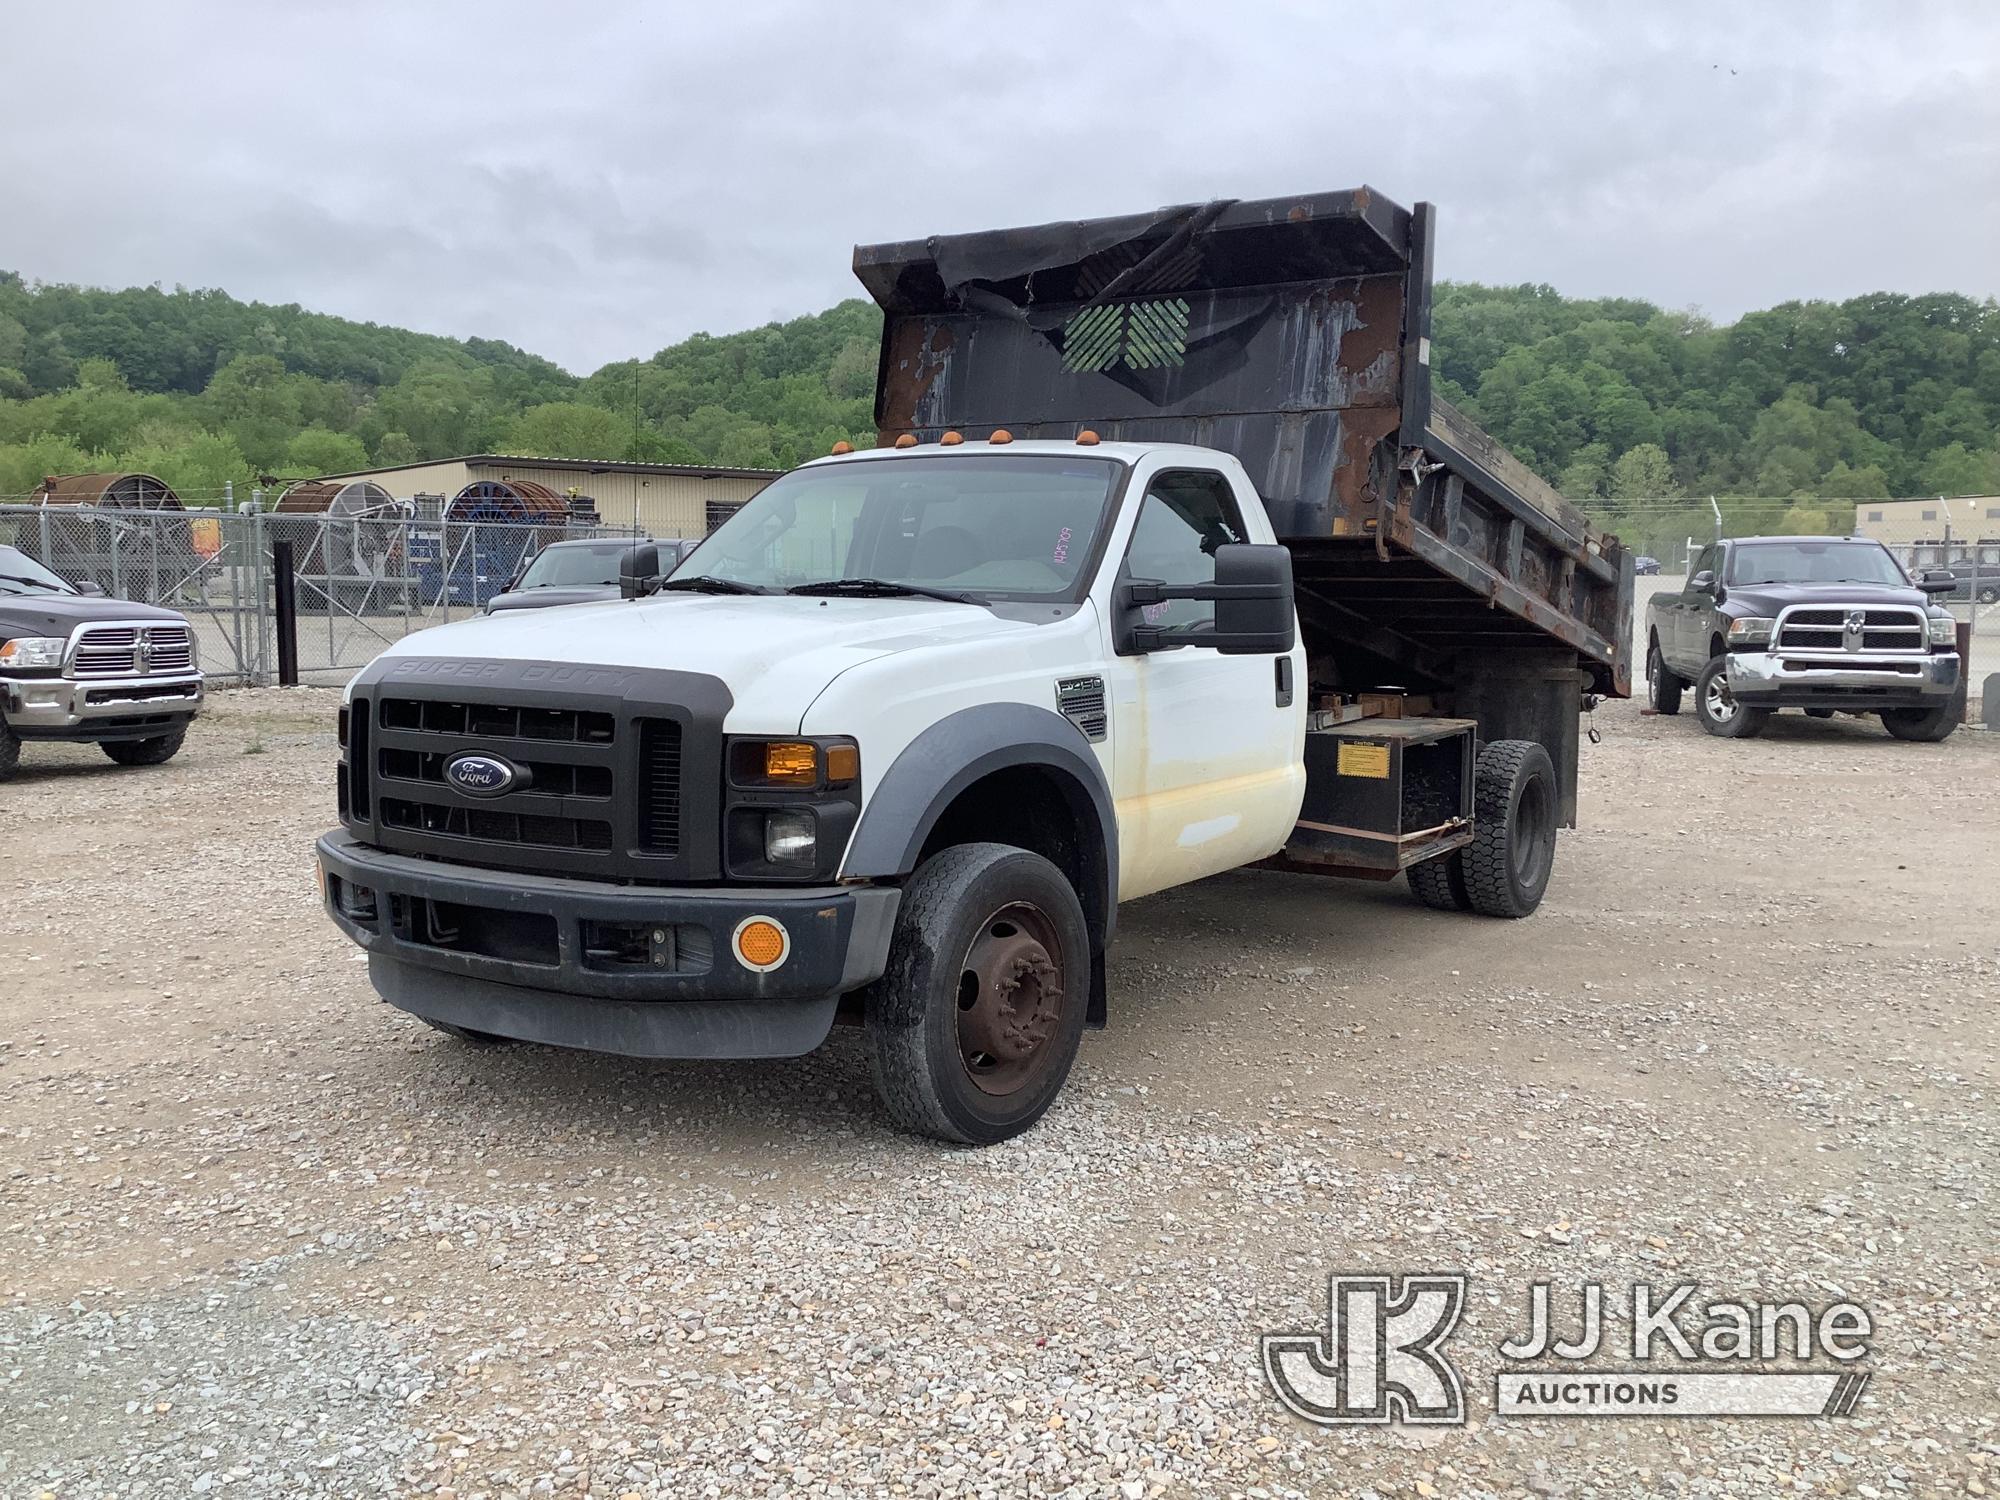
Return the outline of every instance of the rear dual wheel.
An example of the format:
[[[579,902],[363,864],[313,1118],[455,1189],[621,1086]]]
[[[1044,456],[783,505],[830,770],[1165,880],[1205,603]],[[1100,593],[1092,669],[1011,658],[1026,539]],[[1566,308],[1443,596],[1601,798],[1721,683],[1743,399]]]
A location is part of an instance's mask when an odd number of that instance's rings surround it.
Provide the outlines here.
[[[1560,799],[1552,762],[1545,748],[1534,741],[1500,740],[1482,747],[1475,767],[1475,831],[1473,843],[1410,868],[1406,873],[1412,891],[1426,906],[1446,910],[1468,910],[1504,919],[1526,917],[1540,905],[1552,872]]]

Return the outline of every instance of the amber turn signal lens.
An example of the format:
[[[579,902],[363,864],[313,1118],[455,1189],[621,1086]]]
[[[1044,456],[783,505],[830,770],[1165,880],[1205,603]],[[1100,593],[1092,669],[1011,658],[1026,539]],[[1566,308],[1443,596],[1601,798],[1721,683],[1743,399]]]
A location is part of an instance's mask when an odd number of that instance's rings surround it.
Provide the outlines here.
[[[963,443],[963,435],[955,431],[946,431],[941,436],[939,440],[941,446],[955,446]]]
[[[836,456],[848,454],[854,452],[853,445],[849,442],[842,440],[835,443],[830,450],[831,454]]]
[[[827,778],[831,784],[843,784],[855,781],[859,774],[859,763],[858,748],[850,744],[836,744],[828,747],[826,753]]]
[[[1087,446],[1099,445],[1100,437],[1096,431],[1089,429],[1084,429],[1077,434],[1075,441],[1078,445]]]
[[[746,967],[761,971],[776,967],[784,960],[789,946],[787,936],[781,926],[768,918],[757,917],[746,920],[738,928],[734,937],[737,954]]]
[[[818,752],[814,744],[798,742],[769,742],[764,747],[764,780],[775,784],[812,786],[818,781]]]
[[[997,429],[989,436],[988,443],[996,445],[1003,445],[1011,443],[1013,439],[1011,432],[1005,429]]]
[[[918,440],[913,433],[902,433],[894,441],[894,447],[900,449],[907,449],[917,445]]]

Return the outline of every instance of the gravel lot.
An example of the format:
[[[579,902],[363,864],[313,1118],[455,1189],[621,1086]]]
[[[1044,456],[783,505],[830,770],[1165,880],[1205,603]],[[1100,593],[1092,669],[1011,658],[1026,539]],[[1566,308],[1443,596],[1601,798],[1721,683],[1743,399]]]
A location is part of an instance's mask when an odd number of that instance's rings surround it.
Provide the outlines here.
[[[1423,911],[1400,891],[1256,873],[1226,877],[1129,907],[1113,961],[1113,1029],[1090,1035],[1064,1101],[1027,1138],[981,1153],[945,1150],[885,1130],[852,1033],[796,1064],[644,1064],[530,1048],[472,1053],[381,1005],[313,897],[309,838],[331,820],[331,691],[224,693],[168,768],[120,772],[92,750],[34,749],[0,816],[0,1495],[1315,1495],[2000,1493],[2000,1119],[2000,736],[1963,732],[1941,747],[1893,743],[1872,723],[1782,717],[1762,739],[1737,744],[1613,703],[1585,755],[1584,828],[1566,836],[1543,911],[1514,925]],[[1874,1380],[1856,1417],[1837,1421],[1515,1421],[1491,1416],[1496,1343],[1519,1329],[1529,1281],[1700,1282],[1711,1296],[1853,1297],[1875,1313]],[[1289,1419],[1261,1381],[1256,1335],[1320,1323],[1328,1271],[1467,1269],[1474,1302],[1450,1352],[1466,1368],[1474,1418],[1465,1429],[1315,1429]]]

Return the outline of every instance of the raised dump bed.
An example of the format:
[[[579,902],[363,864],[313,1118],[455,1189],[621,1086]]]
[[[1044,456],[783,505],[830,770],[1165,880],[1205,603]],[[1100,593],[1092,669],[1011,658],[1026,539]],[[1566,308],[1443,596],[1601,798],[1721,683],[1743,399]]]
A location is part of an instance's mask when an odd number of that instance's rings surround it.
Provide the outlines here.
[[[974,440],[1002,427],[1019,437],[1067,438],[1088,427],[1107,439],[1186,442],[1227,451],[1244,463],[1293,559],[1301,619],[1319,692],[1392,687],[1433,697],[1439,711],[1478,719],[1483,738],[1530,737],[1547,743],[1563,778],[1565,820],[1572,818],[1579,690],[1621,696],[1630,692],[1631,562],[1624,549],[1430,389],[1433,206],[1405,210],[1369,188],[1299,197],[1180,206],[1145,214],[857,247],[855,272],[886,313],[875,407],[882,442],[908,432],[927,442],[949,429]]]

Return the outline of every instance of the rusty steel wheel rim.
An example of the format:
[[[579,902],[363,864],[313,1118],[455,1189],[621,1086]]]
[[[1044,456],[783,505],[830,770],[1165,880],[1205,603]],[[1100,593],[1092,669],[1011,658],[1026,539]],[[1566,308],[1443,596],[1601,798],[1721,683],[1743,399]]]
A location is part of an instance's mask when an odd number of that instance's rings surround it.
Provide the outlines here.
[[[969,947],[959,972],[957,1034],[962,1065],[972,1083],[985,1094],[1005,1097],[1022,1091],[1041,1077],[1055,1060],[1065,1000],[1063,952],[1054,922],[1033,903],[1016,902],[1000,908],[985,921]]]

